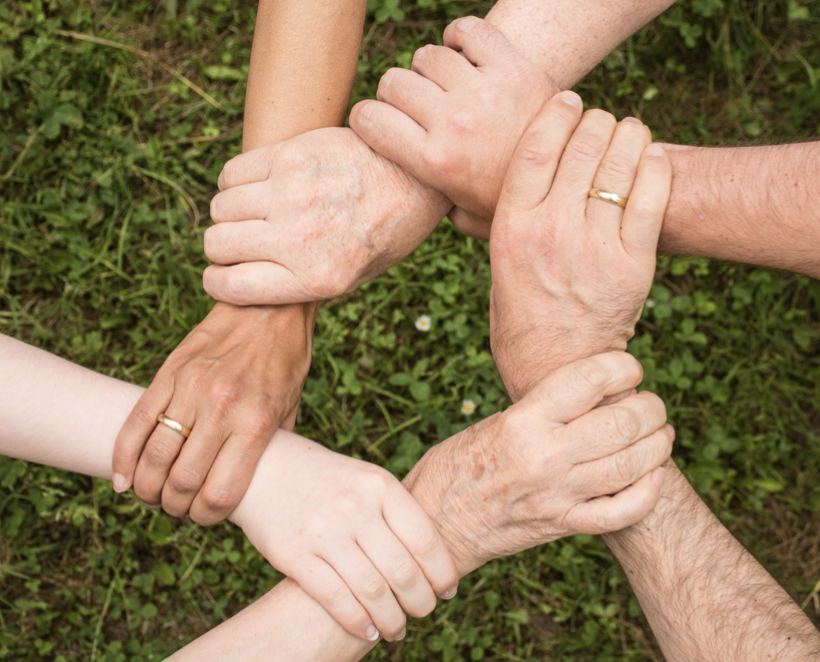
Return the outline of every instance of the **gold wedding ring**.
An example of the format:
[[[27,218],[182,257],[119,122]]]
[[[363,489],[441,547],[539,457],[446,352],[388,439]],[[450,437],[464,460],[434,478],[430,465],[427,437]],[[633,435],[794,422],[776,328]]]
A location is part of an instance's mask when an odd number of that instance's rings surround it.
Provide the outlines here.
[[[592,188],[589,193],[589,198],[596,198],[616,205],[625,209],[627,205],[628,199],[611,192],[604,191],[597,188]]]
[[[180,423],[165,416],[165,414],[160,414],[157,419],[157,422],[173,430],[181,435],[186,439],[189,437],[192,431]]]

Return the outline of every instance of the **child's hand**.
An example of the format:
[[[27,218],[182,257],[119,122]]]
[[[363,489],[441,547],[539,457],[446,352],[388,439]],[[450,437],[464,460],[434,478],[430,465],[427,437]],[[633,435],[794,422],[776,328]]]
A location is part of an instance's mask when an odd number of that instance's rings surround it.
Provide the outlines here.
[[[395,68],[385,73],[379,85],[377,101],[367,100],[355,105],[350,118],[351,128],[376,151],[402,167],[423,182],[447,195],[458,208],[449,217],[463,233],[487,239],[492,218],[507,168],[521,135],[545,102],[559,91],[554,83],[543,71],[521,56],[503,34],[491,24],[473,16],[455,20],[444,32],[444,46],[427,45],[416,52],[411,71]]]
[[[245,497],[231,518],[277,570],[292,578],[352,635],[375,641],[379,634],[389,641],[404,638],[405,614],[423,618],[435,608],[437,596],[447,598],[454,596],[459,578],[454,563],[432,521],[396,478],[379,467],[332,452],[320,445],[280,430],[262,458]]]

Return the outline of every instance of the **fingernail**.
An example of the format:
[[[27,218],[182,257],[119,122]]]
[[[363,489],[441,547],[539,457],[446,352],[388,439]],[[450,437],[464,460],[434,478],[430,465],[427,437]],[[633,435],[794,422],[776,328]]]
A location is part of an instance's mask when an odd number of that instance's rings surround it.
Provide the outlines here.
[[[674,427],[666,423],[665,427],[673,442],[676,440],[676,431]]]
[[[125,476],[119,473],[114,473],[112,478],[113,486],[115,492],[120,493],[125,492],[128,488],[128,482]]]
[[[405,627],[394,639],[394,641],[398,641],[403,640],[406,636],[406,629]]]
[[[643,123],[638,119],[634,117],[628,117],[623,120],[623,122],[626,122],[638,124],[642,125]]]
[[[652,480],[658,488],[662,487],[665,481],[665,471],[661,468],[657,468],[652,472],[651,476]]]
[[[454,587],[453,587],[445,592],[441,595],[441,598],[447,600],[451,599],[456,595],[458,586]]]
[[[380,633],[374,625],[370,625],[366,631],[366,636],[368,640],[372,642],[378,640],[380,637]]]
[[[652,143],[645,151],[645,154],[649,156],[663,156],[665,153],[665,151],[661,145],[656,143]]]
[[[582,106],[582,100],[580,96],[576,93],[570,90],[562,92],[558,95],[561,101],[573,107],[578,108]]]

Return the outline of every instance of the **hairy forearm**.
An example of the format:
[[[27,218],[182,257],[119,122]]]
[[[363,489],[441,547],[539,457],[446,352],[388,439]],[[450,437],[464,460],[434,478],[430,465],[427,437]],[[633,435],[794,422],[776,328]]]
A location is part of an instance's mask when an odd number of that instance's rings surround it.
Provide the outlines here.
[[[605,540],[623,567],[668,661],[719,660],[726,662],[757,660],[788,660],[792,662],[816,660],[820,654],[820,635],[799,607],[755,559],[714,516],[671,461],[667,465],[663,496],[654,513],[638,524],[623,531],[605,536]]]
[[[252,51],[245,110],[243,151],[275,143],[318,128],[340,125],[344,119],[355,74],[366,6],[365,0],[260,0]]]
[[[582,78],[622,42],[673,4],[675,0],[499,0],[485,18],[503,31],[520,53],[550,75],[560,89],[570,88]]]
[[[820,175],[820,143],[802,143],[789,145],[731,148],[714,148],[667,146],[674,168],[673,192],[665,219],[660,249],[669,253],[694,255],[782,269],[820,277],[820,258],[816,247],[820,244],[820,210],[813,205],[812,194]]]

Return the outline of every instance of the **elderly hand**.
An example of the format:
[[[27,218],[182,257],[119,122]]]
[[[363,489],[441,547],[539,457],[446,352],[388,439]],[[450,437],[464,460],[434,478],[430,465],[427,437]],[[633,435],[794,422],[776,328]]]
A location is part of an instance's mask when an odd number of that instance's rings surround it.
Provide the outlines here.
[[[522,138],[509,169],[493,223],[490,250],[493,284],[491,295],[491,342],[496,363],[514,401],[557,367],[577,359],[610,350],[623,350],[632,336],[654,277],[658,240],[671,187],[671,163],[660,145],[651,145],[650,130],[632,117],[618,124],[612,115],[595,109],[581,117],[581,101],[565,91],[548,102]],[[593,187],[629,198],[627,209],[588,195]]]
[[[432,521],[396,478],[384,469],[334,452],[296,435],[279,432],[260,461],[258,473],[231,519],[244,530],[250,541],[274,567],[293,579],[351,634],[372,641],[380,634],[389,640],[403,639],[407,613],[414,617],[424,617],[435,608],[437,596],[448,598],[454,596],[458,580],[456,567]]]
[[[395,69],[388,70],[381,80],[376,101],[362,101],[352,109],[350,126],[372,148],[396,163],[422,181],[447,195],[458,208],[450,214],[451,221],[465,234],[487,239],[506,170],[522,134],[546,101],[559,91],[553,81],[540,69],[520,55],[502,33],[490,23],[474,17],[455,20],[444,32],[444,46],[427,45],[415,53],[411,71]]]
[[[577,533],[597,534],[618,530],[638,522],[653,510],[659,498],[664,475],[661,466],[670,456],[675,431],[667,424],[664,402],[650,392],[633,395],[614,404],[596,408],[602,399],[637,387],[643,375],[639,362],[626,353],[609,353],[582,360],[559,369],[508,410],[483,421],[430,450],[405,479],[405,485],[437,525],[455,559],[462,576],[490,560]]]
[[[293,426],[304,381],[309,368],[315,308],[303,306],[276,309],[241,308],[220,304],[183,341],[168,358],[127,419],[116,441],[113,458],[114,488],[121,493],[133,484],[136,495],[151,506],[159,506],[175,517],[188,513],[195,522],[205,525],[215,524],[229,515],[245,493],[259,458],[271,437],[280,426]],[[163,414],[193,430],[188,439],[157,421],[158,415]]]
[[[206,291],[217,300],[238,305],[279,304],[322,300],[344,294],[389,268],[414,250],[426,238],[446,213],[450,203],[388,160],[376,154],[349,129],[333,128],[317,130],[280,143],[241,154],[227,163],[219,179],[220,192],[211,203],[211,217],[216,224],[205,233],[205,254],[216,264],[205,270],[203,281]]]

